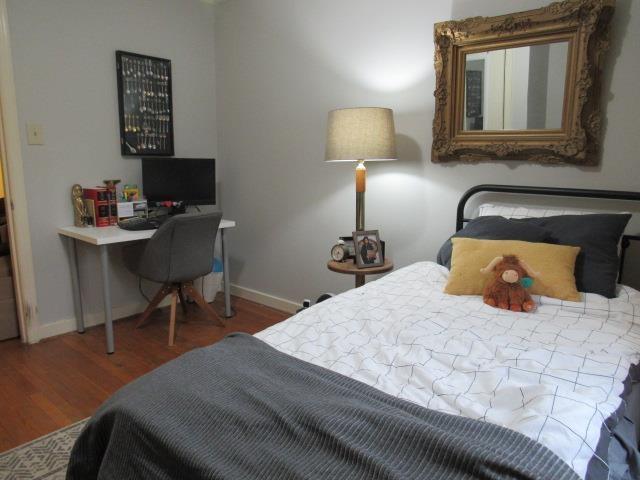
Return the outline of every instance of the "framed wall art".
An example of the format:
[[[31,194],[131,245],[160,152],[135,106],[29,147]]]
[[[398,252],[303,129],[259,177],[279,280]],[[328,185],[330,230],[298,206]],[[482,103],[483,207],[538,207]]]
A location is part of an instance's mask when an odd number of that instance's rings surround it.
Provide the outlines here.
[[[434,93],[436,106],[433,125],[432,161],[437,163],[454,161],[471,162],[505,160],[516,160],[541,163],[567,163],[583,165],[598,165],[601,140],[601,93],[600,80],[606,52],[609,45],[609,26],[615,4],[614,0],[567,0],[534,10],[493,17],[474,17],[463,20],[441,22],[434,26],[436,89]]]
[[[174,150],[171,65],[171,60],[122,51],[116,51],[116,59],[121,151],[122,156],[174,156]]]

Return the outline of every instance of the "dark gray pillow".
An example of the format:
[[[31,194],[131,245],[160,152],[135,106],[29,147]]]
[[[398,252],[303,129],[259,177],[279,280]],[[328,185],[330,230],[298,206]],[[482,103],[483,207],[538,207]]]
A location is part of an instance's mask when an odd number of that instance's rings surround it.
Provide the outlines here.
[[[612,299],[615,295],[619,264],[618,247],[623,233],[631,217],[631,214],[589,214],[587,215],[565,215],[537,218],[529,218],[515,221],[544,228],[551,232],[551,242],[564,245],[580,246],[581,250],[577,258],[575,273],[577,287],[579,291],[599,294]]]
[[[499,216],[484,216],[476,218],[471,221],[461,230],[448,239],[441,247],[437,257],[437,262],[441,265],[451,268],[452,245],[451,238],[458,237],[491,240],[516,240],[532,242],[549,242],[552,232],[543,227],[514,220]]]

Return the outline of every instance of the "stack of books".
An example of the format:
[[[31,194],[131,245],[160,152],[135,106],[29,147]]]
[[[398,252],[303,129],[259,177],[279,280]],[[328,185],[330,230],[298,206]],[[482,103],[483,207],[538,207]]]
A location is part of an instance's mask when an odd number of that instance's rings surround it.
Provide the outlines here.
[[[97,187],[93,188],[84,188],[84,201],[88,215],[93,219],[93,226],[100,227],[116,225],[118,220],[117,203],[113,192],[103,187]]]

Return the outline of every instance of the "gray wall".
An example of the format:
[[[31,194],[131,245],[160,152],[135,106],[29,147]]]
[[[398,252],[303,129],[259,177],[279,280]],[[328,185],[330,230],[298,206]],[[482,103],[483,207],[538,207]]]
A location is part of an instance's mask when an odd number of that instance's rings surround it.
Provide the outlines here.
[[[72,184],[97,185],[105,178],[120,178],[126,183],[140,183],[140,160],[121,157],[119,152],[115,63],[115,50],[120,49],[172,59],[173,69],[176,155],[185,156],[217,155],[214,73],[213,7],[196,0],[58,0],[9,0],[8,8],[20,124],[22,128],[22,148],[36,276],[40,321],[46,323],[73,318],[69,270],[63,243],[56,233],[56,227],[73,222],[69,191]],[[89,312],[101,311],[99,270],[95,252],[88,246],[80,252],[82,257],[83,291]],[[114,249],[114,306],[141,303],[135,278],[124,271],[119,262],[119,251]],[[29,147],[26,143],[26,121],[43,124],[45,145]]]
[[[215,34],[219,129],[219,151],[226,170],[222,195],[226,217],[237,219],[240,227],[230,234],[234,283],[296,301],[328,291],[340,291],[352,286],[352,279],[326,270],[329,249],[339,235],[351,233],[354,223],[353,165],[323,163],[326,114],[332,108],[374,105],[395,109],[400,161],[370,165],[367,197],[367,227],[380,229],[382,238],[387,240],[389,253],[398,267],[423,259],[434,259],[440,244],[454,231],[455,205],[462,191],[475,184],[491,182],[637,190],[640,183],[638,153],[640,146],[636,116],[640,106],[635,79],[640,73],[640,2],[619,0],[613,27],[613,46],[608,60],[604,99],[606,105],[605,138],[602,164],[594,168],[499,163],[475,165],[435,165],[430,162],[431,128],[434,106],[434,86],[432,24],[436,21],[478,15],[495,15],[543,6],[547,0],[488,1],[462,0],[427,2],[420,0],[327,0],[320,2],[305,0],[234,0],[217,6]]]
[[[23,138],[23,152],[41,322],[47,323],[73,318],[69,274],[65,251],[55,228],[72,222],[68,188],[74,183],[99,184],[103,178],[118,177],[129,183],[140,182],[139,161],[119,156],[114,50],[123,49],[165,57],[173,60],[176,154],[183,156],[217,155],[225,217],[239,221],[239,227],[230,233],[233,283],[297,301],[327,291],[340,291],[352,286],[352,279],[325,270],[329,249],[339,235],[350,234],[354,225],[353,165],[323,163],[326,114],[331,108],[372,105],[395,109],[400,161],[370,165],[367,199],[367,226],[379,229],[397,266],[435,257],[438,246],[454,229],[454,209],[460,193],[473,184],[485,182],[637,189],[640,182],[637,156],[640,146],[635,112],[640,111],[640,100],[633,79],[640,75],[640,4],[619,0],[613,27],[614,37],[605,84],[606,134],[602,165],[594,168],[556,167],[518,164],[436,165],[429,162],[434,101],[432,23],[445,19],[506,13],[505,1],[451,0],[436,2],[417,0],[325,0],[233,0],[217,6],[214,32],[213,8],[197,0],[57,0],[9,0],[9,16],[20,120],[23,136],[26,121],[43,124],[45,146],[28,146]],[[96,255],[88,248],[82,250],[83,291],[89,312],[101,311]],[[114,305],[126,305],[141,301],[134,278],[121,268],[117,249],[114,253]],[[514,0],[508,7],[513,11],[542,6],[547,0]]]

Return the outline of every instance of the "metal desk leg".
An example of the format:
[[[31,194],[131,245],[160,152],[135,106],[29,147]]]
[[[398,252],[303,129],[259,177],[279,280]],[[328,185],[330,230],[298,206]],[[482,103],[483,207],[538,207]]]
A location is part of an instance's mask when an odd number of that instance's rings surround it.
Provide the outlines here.
[[[111,297],[109,267],[109,258],[108,245],[100,245],[100,258],[103,288],[104,313],[105,315],[105,328],[107,352],[109,354],[114,353],[114,339],[112,319]]]
[[[221,239],[221,244],[223,260],[223,274],[224,290],[225,312],[225,317],[228,318],[232,317],[233,315],[231,307],[230,290],[229,270],[228,251],[225,240],[225,229],[220,229]]]
[[[66,237],[68,246],[68,251],[70,264],[72,287],[72,292],[74,304],[74,312],[76,320],[77,330],[78,333],[85,333],[83,310],[80,283],[80,278],[77,255],[76,240],[71,237]]]

